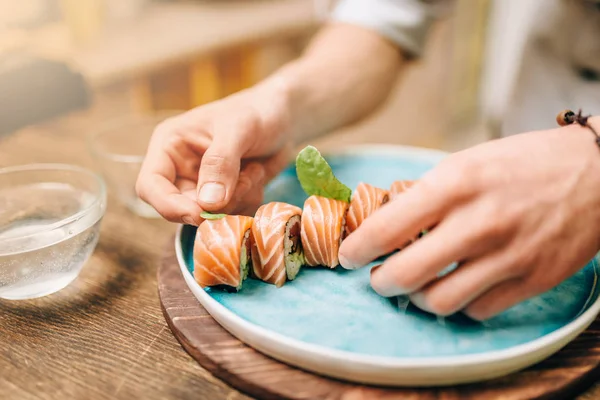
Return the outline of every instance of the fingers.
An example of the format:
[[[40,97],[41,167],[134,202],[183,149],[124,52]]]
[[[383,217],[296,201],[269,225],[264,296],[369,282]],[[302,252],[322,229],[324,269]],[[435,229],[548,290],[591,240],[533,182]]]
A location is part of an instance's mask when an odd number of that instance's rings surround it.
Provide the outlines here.
[[[214,211],[222,209],[230,202],[235,191],[241,167],[241,160],[247,153],[259,131],[260,126],[256,119],[250,116],[234,115],[233,117],[219,120],[211,128],[213,140],[202,157],[198,179],[198,200],[202,208],[208,211]]]
[[[261,188],[266,178],[266,172],[264,166],[259,163],[254,162],[247,165],[240,174],[234,195],[236,202],[243,202],[247,194],[253,189],[258,187]]]
[[[193,224],[197,225],[201,222],[199,205],[192,199],[183,195],[175,184],[176,174],[175,165],[167,153],[162,150],[163,142],[166,132],[161,125],[153,135],[148,148],[147,154],[142,165],[136,184],[136,192],[141,199],[155,208],[158,213],[171,222]]]
[[[239,214],[253,217],[263,201],[263,192],[260,188],[256,188],[249,192],[246,198],[244,199],[243,208],[240,208]]]
[[[230,202],[222,211],[226,213],[236,213],[247,207],[250,201],[254,201],[258,198],[262,201],[263,190],[265,178],[265,170],[264,166],[256,162],[248,164],[239,175],[239,178],[234,193]]]
[[[234,193],[230,201],[222,211],[226,213],[240,213],[244,215],[252,215],[262,203],[264,198],[264,188],[265,184],[276,176],[289,162],[289,153],[287,148],[268,158],[248,162],[246,166],[242,167],[242,171],[239,176]]]
[[[152,205],[160,215],[172,222],[193,225],[197,225],[202,222],[202,218],[200,217],[201,209],[196,201],[187,196],[183,195],[174,185],[163,176],[158,174],[148,174],[141,177],[138,192],[142,200]]]
[[[480,244],[478,244],[478,238],[469,231],[461,230],[459,225],[450,220],[441,224],[428,234],[403,250],[388,258],[384,263],[371,277],[371,284],[374,290],[381,295],[387,297],[410,293],[419,290],[433,280],[446,268],[454,262],[470,258],[480,251]]]
[[[281,171],[287,167],[292,158],[292,150],[293,150],[291,145],[287,145],[278,152],[272,156],[266,159],[263,164],[265,169],[265,183],[267,183],[277,176]]]
[[[531,286],[527,280],[515,278],[503,282],[497,285],[475,300],[464,309],[464,313],[473,319],[481,321],[489,319],[513,306],[526,300],[529,298],[539,294],[544,291],[532,292]]]
[[[224,208],[229,202],[234,192],[240,171],[240,165],[242,154],[242,150],[239,145],[221,136],[217,136],[213,141],[203,156],[199,172],[198,191],[198,200],[202,208],[208,211],[214,211]]]
[[[421,183],[417,183],[413,188],[378,210],[363,222],[359,228],[345,239],[340,248],[339,257],[341,265],[347,269],[355,269],[366,265],[377,258],[400,247],[415,237],[421,230],[434,225],[439,222],[448,206],[443,196],[431,196]]]
[[[501,282],[512,279],[518,275],[518,271],[507,261],[504,253],[495,253],[461,265],[456,270],[442,278],[433,282],[423,290],[415,293],[410,296],[411,301],[419,308],[437,315],[446,316],[459,312],[470,303]]]
[[[182,179],[178,179],[175,181],[175,185],[182,194],[197,203],[197,192],[196,190],[197,184],[196,180]]]

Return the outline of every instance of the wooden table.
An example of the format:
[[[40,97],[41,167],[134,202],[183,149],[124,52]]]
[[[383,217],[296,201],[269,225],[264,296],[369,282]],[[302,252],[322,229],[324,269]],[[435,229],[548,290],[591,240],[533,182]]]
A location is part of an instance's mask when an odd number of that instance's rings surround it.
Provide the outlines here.
[[[119,204],[111,200],[102,227],[102,234],[97,248],[78,279],[65,290],[42,299],[18,302],[0,301],[0,400],[53,399],[188,399],[233,400],[249,398],[230,388],[203,369],[182,349],[169,330],[163,318],[157,297],[156,270],[161,255],[176,227],[160,220],[146,220],[134,216]],[[84,146],[84,135],[90,128],[122,108],[120,104],[112,102],[110,109],[95,109],[53,121],[42,126],[29,128],[0,139],[0,167],[33,162],[67,162],[93,168],[93,163]],[[600,399],[600,384],[579,398],[585,400]]]
[[[137,398],[156,399],[185,398],[218,399],[241,399],[246,397],[232,390],[197,365],[181,348],[170,332],[163,318],[158,301],[156,279],[157,261],[176,227],[161,220],[146,220],[133,215],[118,203],[110,199],[98,246],[77,280],[63,291],[42,299],[19,302],[0,301],[0,399],[128,399]],[[109,112],[95,110],[54,121],[39,127],[29,128],[0,139],[0,167],[35,162],[64,162],[95,168],[84,146],[84,134],[95,124],[112,115],[121,106],[115,103]]]

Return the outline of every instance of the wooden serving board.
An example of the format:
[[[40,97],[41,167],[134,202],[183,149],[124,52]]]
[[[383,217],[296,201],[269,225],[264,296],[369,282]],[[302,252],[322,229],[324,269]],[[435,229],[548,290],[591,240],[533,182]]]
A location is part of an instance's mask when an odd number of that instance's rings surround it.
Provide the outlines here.
[[[170,329],[186,351],[203,367],[233,387],[251,396],[261,399],[303,399],[352,400],[381,399],[442,400],[497,399],[508,400],[541,399],[572,399],[600,378],[600,320],[596,320],[589,329],[553,357],[527,370],[502,378],[481,383],[447,388],[417,389],[403,388],[399,389],[364,386],[331,379],[298,369],[268,357],[241,342],[218,324],[197,300],[187,286],[181,273],[171,241],[158,272],[158,288],[162,310]]]

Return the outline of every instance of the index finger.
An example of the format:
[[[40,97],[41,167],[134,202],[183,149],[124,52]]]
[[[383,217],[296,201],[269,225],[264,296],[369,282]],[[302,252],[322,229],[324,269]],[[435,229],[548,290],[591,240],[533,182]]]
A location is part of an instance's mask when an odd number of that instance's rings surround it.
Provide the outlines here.
[[[350,235],[343,241],[339,251],[340,264],[347,269],[354,269],[362,267],[374,260],[395,250],[413,238],[421,231],[438,223],[442,218],[447,207],[443,196],[436,196],[432,194],[424,183],[419,181],[408,191],[399,196],[376,211],[368,218]]]
[[[138,191],[140,198],[152,206],[162,216],[169,221],[177,223],[181,223],[198,226],[203,220],[200,215],[202,210],[198,203],[186,195],[182,194],[180,190],[171,182],[164,177],[158,174],[149,174],[151,175],[141,177],[140,184]]]
[[[197,202],[182,194],[180,190],[175,186],[175,180],[177,176],[175,165],[168,154],[162,149],[162,142],[164,135],[161,131],[157,130],[150,140],[146,156],[143,161],[136,185],[136,190],[140,198],[155,208],[157,212],[170,221],[198,225],[201,221],[200,215],[201,209]]]

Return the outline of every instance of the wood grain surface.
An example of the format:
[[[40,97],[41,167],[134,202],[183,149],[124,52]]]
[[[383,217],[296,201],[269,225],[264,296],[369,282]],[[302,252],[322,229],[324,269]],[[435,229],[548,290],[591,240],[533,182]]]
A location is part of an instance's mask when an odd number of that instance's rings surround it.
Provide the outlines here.
[[[172,334],[162,314],[157,289],[157,267],[165,255],[172,250],[172,236],[176,227],[161,220],[149,220],[134,216],[109,193],[110,198],[98,246],[77,280],[61,292],[41,299],[16,302],[0,301],[0,400],[59,399],[95,400],[114,399],[185,399],[236,400],[260,397],[240,392],[243,382],[231,380],[223,366],[230,368],[237,359],[247,359],[257,376],[280,382],[282,377],[288,376],[287,387],[305,394],[310,384],[320,388],[318,393],[347,400],[370,398],[374,392],[382,399],[499,399],[536,398],[540,392],[524,392],[523,388],[539,388],[538,380],[554,394],[567,381],[584,389],[590,383],[576,379],[585,375],[589,381],[600,379],[595,373],[589,374],[600,356],[600,327],[597,323],[585,334],[556,357],[523,374],[489,383],[484,387],[468,387],[429,391],[408,391],[389,393],[328,382],[321,387],[322,378],[292,370],[288,375],[267,373],[271,367],[276,371],[283,368],[267,359],[259,369],[255,363],[256,353],[235,341],[222,343],[231,349],[230,362],[210,365],[206,359],[201,365],[186,353]],[[96,168],[85,146],[85,135],[101,124],[130,112],[128,100],[119,87],[113,93],[95,94],[94,108],[0,137],[0,167],[37,162],[60,162]],[[437,92],[443,79],[443,65],[436,57],[422,69],[409,72],[402,93],[375,120],[315,143],[319,147],[342,140],[348,143],[371,141],[437,146],[443,119],[405,118],[405,110],[435,111],[440,108]],[[203,314],[190,294],[175,288],[167,308],[181,320]],[[580,400],[600,400],[600,384],[596,383],[576,398]],[[222,336],[222,329],[208,317],[202,317],[202,324]],[[190,331],[198,332],[198,323],[190,323]]]
[[[172,277],[176,283],[178,278],[172,253],[172,236],[176,227],[161,220],[148,220],[133,215],[111,196],[97,249],[75,282],[59,293],[37,300],[14,302],[0,301],[0,400],[55,399],[190,399],[235,400],[262,397],[240,392],[239,388],[251,389],[244,380],[234,380],[226,370],[246,359],[251,368],[244,378],[259,376],[265,382],[279,382],[284,389],[300,393],[316,394],[347,400],[371,398],[392,399],[505,399],[540,398],[541,388],[555,394],[571,385],[585,388],[599,378],[593,370],[600,356],[599,323],[556,357],[523,374],[489,383],[484,388],[475,386],[429,391],[404,391],[393,393],[330,382],[309,374],[290,369],[258,354],[231,338],[221,344],[230,349],[229,364],[222,358],[211,364],[209,357],[198,363],[184,351],[171,332],[162,314],[157,291],[157,266],[166,254]],[[104,121],[121,116],[128,108],[127,100],[117,92],[107,94],[109,102],[97,97],[94,109],[62,118],[0,138],[0,167],[36,162],[62,162],[94,168],[92,159],[85,147],[85,135]],[[160,290],[171,289],[167,309],[176,323],[203,315],[200,325],[192,319],[182,332],[194,339],[203,333],[198,327],[204,326],[222,339],[224,331],[199,308],[197,302],[185,288],[164,286]],[[596,383],[577,398],[581,400],[600,399],[600,384]],[[224,352],[214,353],[204,352],[211,357],[223,356]],[[254,387],[254,394],[266,394],[263,389]],[[394,136],[389,138],[390,142],[401,140]],[[257,368],[257,356],[262,364]],[[272,383],[266,389],[274,390]],[[279,370],[292,372],[274,373]]]
[[[165,244],[175,230],[174,226],[161,220],[149,220],[135,216],[111,196],[101,230],[101,237],[93,256],[84,266],[80,277],[65,289],[53,295],[30,301],[0,301],[0,400],[75,399],[95,400],[106,399],[243,399],[247,397],[232,389],[201,367],[183,351],[168,329],[161,312],[157,294],[156,271]],[[37,162],[52,162],[69,163],[95,169],[93,161],[85,146],[85,135],[104,121],[117,117],[127,109],[127,98],[112,95],[108,106],[103,106],[100,97],[93,109],[0,137],[0,167]]]

